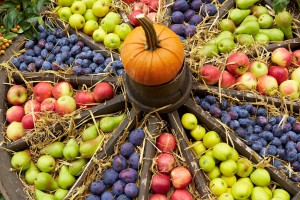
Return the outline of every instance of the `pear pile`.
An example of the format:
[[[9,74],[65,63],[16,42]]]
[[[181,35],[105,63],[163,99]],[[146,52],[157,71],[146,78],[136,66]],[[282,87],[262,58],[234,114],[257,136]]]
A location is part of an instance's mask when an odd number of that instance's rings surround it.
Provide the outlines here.
[[[88,162],[90,158],[92,158],[104,140],[104,134],[113,131],[120,123],[124,118],[126,114],[121,114],[114,116],[109,116],[101,118],[99,122],[84,129],[81,133],[81,139],[78,140],[72,137],[67,142],[54,142],[41,149],[39,153],[40,156],[36,159],[36,163],[34,162],[35,158],[32,157],[29,149],[17,152],[12,156],[11,163],[14,169],[21,171],[24,176],[25,182],[29,185],[33,185],[35,189],[34,194],[36,200],[44,200],[46,199],[61,200],[68,194],[69,190],[74,184]]]

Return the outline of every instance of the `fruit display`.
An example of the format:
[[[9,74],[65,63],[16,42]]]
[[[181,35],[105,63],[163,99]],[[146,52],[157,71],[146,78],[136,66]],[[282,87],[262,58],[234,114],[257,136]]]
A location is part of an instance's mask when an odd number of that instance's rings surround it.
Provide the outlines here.
[[[218,200],[229,199],[244,199],[251,198],[252,200],[259,199],[266,199],[279,198],[290,199],[290,196],[288,192],[280,188],[272,186],[269,172],[262,167],[257,166],[255,167],[253,163],[245,157],[241,157],[237,151],[224,141],[223,143],[217,132],[206,130],[202,125],[198,124],[196,116],[191,113],[184,113],[181,118],[182,125],[189,134],[193,141],[191,147],[195,155],[195,159],[198,159],[200,169],[204,171],[209,181],[209,187],[212,194],[216,196]],[[211,98],[211,95],[206,97]]]
[[[57,12],[60,19],[69,23],[70,27],[76,30],[82,30],[82,32],[89,36],[91,36],[94,41],[103,43],[106,48],[115,50],[119,48],[126,37],[131,31],[131,28],[128,23],[122,21],[121,15],[118,13],[117,8],[111,0],[94,0],[90,1],[88,0],[86,1],[71,1],[67,3],[64,1],[58,1],[58,6]]]
[[[109,73],[120,74],[124,73],[123,64],[119,60],[115,60],[103,53],[94,51],[83,43],[77,35],[72,34],[67,37],[66,33],[61,29],[57,28],[51,29],[44,26],[38,26],[39,31],[36,40],[30,40],[25,43],[25,51],[21,55],[11,58],[11,64],[21,71],[35,72],[37,71],[41,72],[50,70],[55,71],[62,71],[68,74],[82,75],[89,74]]]

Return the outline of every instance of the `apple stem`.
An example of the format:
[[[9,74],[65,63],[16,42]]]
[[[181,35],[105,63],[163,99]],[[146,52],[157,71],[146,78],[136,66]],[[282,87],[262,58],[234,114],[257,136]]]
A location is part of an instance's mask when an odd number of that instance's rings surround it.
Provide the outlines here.
[[[144,15],[145,14],[140,14],[136,16],[137,21],[138,20],[142,27],[145,33],[146,39],[146,49],[152,52],[156,50],[156,49],[160,47],[157,35],[156,36],[156,32],[152,23],[149,19],[149,18]]]

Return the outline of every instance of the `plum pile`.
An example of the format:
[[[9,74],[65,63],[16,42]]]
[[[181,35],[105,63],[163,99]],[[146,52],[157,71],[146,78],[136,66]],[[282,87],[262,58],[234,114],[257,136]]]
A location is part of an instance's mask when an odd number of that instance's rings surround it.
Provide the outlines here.
[[[113,199],[122,200],[129,200],[138,197],[139,188],[136,182],[138,178],[139,162],[140,158],[140,154],[135,151],[135,147],[139,146],[143,143],[145,136],[145,132],[141,129],[137,128],[130,132],[128,142],[123,143],[120,147],[120,153],[114,156],[112,162],[112,168],[106,169],[102,175],[102,179],[93,181],[90,186],[90,190],[91,194],[86,197],[86,200],[109,200]]]
[[[21,71],[27,71],[31,72],[52,70],[56,71],[61,70],[67,70],[71,67],[74,74],[78,75],[91,74],[106,73],[111,72],[119,75],[123,73],[124,70],[122,62],[118,60],[112,60],[112,58],[106,56],[99,52],[94,51],[83,43],[74,33],[67,37],[64,31],[58,28],[46,29],[45,26],[39,25],[38,28],[38,35],[35,40],[30,40],[25,43],[25,52],[19,56],[11,59],[11,63]]]
[[[183,40],[188,37],[191,37],[196,34],[196,26],[201,23],[204,19],[206,17],[215,15],[217,12],[217,8],[214,4],[213,5],[211,0],[194,0],[190,1],[182,0],[176,0],[173,5],[172,7],[172,11],[171,18],[172,24],[170,28]],[[219,3],[223,3],[223,0],[219,0]]]
[[[295,117],[289,116],[285,119],[281,116],[267,116],[267,112],[266,108],[261,106],[256,107],[251,104],[235,105],[230,106],[228,100],[224,98],[222,99],[221,103],[218,103],[216,97],[208,95],[201,99],[197,96],[195,98],[196,101],[204,110],[209,112],[212,117],[218,118],[225,124],[231,128],[238,136],[244,140],[246,144],[263,157],[270,156],[276,156],[280,159],[289,163],[290,163],[291,167],[295,173],[291,174],[291,171],[287,169],[281,161],[275,158],[273,164],[280,169],[284,170],[287,175],[294,181],[299,181],[300,169],[300,122],[297,121]]]

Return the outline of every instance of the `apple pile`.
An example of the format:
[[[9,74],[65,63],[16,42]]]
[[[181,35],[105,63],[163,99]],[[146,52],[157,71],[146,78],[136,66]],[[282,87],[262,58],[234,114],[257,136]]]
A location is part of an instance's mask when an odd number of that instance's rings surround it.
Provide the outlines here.
[[[140,159],[140,155],[138,152],[139,147],[142,145],[145,138],[145,133],[143,129],[138,128],[131,131],[128,137],[128,141],[122,144],[119,149],[118,153],[113,157],[111,165],[113,167],[105,169],[101,176],[101,179],[97,179],[92,182],[89,187],[90,194],[84,199],[88,200],[113,199],[121,200],[122,199],[133,199],[137,197],[139,192],[139,188],[136,182],[138,179],[139,173]]]
[[[272,62],[268,68],[268,63],[257,60],[251,62],[245,53],[239,52],[230,54],[226,61],[226,70],[222,71],[212,65],[205,65],[200,68],[199,73],[207,85],[219,84],[223,88],[230,88],[236,86],[236,90],[256,90],[263,95],[273,96],[280,93],[283,97],[287,97],[293,100],[298,98],[300,94],[299,86],[300,80],[300,68],[293,69],[293,66],[299,66],[299,61],[300,50],[296,50],[292,52],[288,51],[286,48],[280,47],[273,51],[270,59]]]
[[[220,121],[234,131],[236,135],[240,137],[249,147],[258,153],[261,157],[275,156],[280,159],[274,159],[273,163],[275,167],[287,175],[292,180],[296,182],[300,182],[300,162],[299,158],[300,152],[300,123],[294,116],[287,116],[284,118],[280,113],[277,117],[268,113],[266,108],[262,106],[257,107],[247,103],[243,105],[236,105],[233,101],[231,107],[229,104],[231,104],[226,98],[222,98],[221,104],[215,96],[207,95],[202,99],[197,96],[195,98],[196,102],[200,105],[202,109],[210,113],[211,116],[220,119]],[[199,146],[199,153],[206,150],[201,146]],[[202,127],[202,132],[198,132],[198,137],[202,136],[204,131]],[[191,135],[194,139],[193,134],[191,130]],[[290,165],[289,169],[285,166]],[[204,136],[203,138],[203,144],[204,142]]]
[[[69,82],[63,81],[55,84],[54,86],[48,82],[40,82],[33,87],[33,94],[32,98],[28,98],[28,92],[29,93],[25,87],[21,85],[15,85],[9,88],[7,95],[7,101],[12,106],[7,109],[6,114],[6,120],[9,124],[6,131],[6,135],[9,140],[15,141],[21,138],[25,135],[25,130],[34,129],[35,121],[39,119],[39,113],[49,111],[53,111],[61,115],[69,114],[73,112],[78,108],[88,108],[98,103],[102,103],[106,100],[113,98],[114,94],[113,86],[106,82],[100,82],[94,87],[93,92],[79,90],[74,93],[73,87]]]
[[[119,13],[114,11],[109,11],[113,9],[112,8],[111,0],[84,0],[80,1],[64,0],[58,0],[58,5],[62,8],[59,8],[57,12],[61,20],[67,21],[72,28],[78,30],[82,30],[86,34],[93,37],[94,41],[99,42],[103,42],[105,47],[112,49],[118,49],[121,45],[122,42],[131,31],[131,27],[126,23],[121,23],[121,17]]]
[[[209,187],[212,194],[218,196],[218,200],[239,199],[247,199],[251,196],[251,200],[259,200],[263,199],[270,200],[273,198],[279,198],[289,200],[290,198],[289,193],[282,189],[271,187],[271,178],[269,172],[263,168],[258,168],[254,169],[252,162],[246,158],[240,157],[237,151],[226,143],[222,142],[218,134],[214,131],[206,131],[204,127],[198,124],[196,116],[191,113],[184,113],[181,119],[183,127],[190,132],[191,137],[196,140],[192,146],[197,157],[201,156],[199,160],[199,166],[205,173],[210,180]]]

